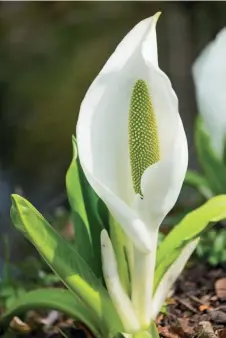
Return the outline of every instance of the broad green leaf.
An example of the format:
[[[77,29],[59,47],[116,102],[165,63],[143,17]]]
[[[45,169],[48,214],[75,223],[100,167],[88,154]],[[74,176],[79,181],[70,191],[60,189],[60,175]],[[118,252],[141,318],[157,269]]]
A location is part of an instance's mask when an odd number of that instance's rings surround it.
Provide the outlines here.
[[[101,258],[100,232],[104,228],[108,228],[108,210],[100,198],[96,194],[88,182],[81,167],[78,157],[75,137],[72,138],[73,148],[73,159],[66,175],[66,185],[70,204],[72,211],[73,219],[75,230],[75,246],[78,252],[92,268],[97,277],[102,277]]]
[[[131,292],[130,287],[129,270],[127,254],[126,249],[126,237],[124,233],[122,228],[120,226],[114,219],[110,214],[110,221],[109,219],[110,229],[110,234],[111,240],[114,250],[117,262],[118,271],[120,279],[124,288],[124,289],[129,296]]]
[[[195,139],[198,158],[201,166],[203,170],[209,185],[212,191],[216,194],[221,194],[226,192],[226,167],[221,159],[217,156],[212,148],[209,136],[205,131],[200,117],[197,119],[195,131]]]
[[[106,289],[102,285],[100,281],[95,276],[92,271],[78,253],[52,228],[44,218],[27,200],[20,196],[16,195],[12,195],[12,199],[11,218],[17,229],[23,232],[26,237],[30,240],[55,273],[56,272],[65,284],[75,295],[79,297],[92,312],[94,318],[98,321],[102,321],[102,326],[105,331],[122,331],[121,323],[108,294]]]
[[[212,198],[214,194],[213,194],[206,178],[201,175],[197,172],[191,170],[187,170],[187,172],[185,178],[184,183],[192,186],[198,190],[205,198],[206,199]]]
[[[108,209],[89,184],[84,174],[79,163],[80,181],[85,203],[85,206],[89,223],[90,230],[92,242],[93,251],[95,267],[94,271],[98,277],[102,276],[101,253],[100,233],[104,228],[108,230]]]
[[[92,241],[89,224],[86,211],[81,187],[79,175],[79,171],[77,157],[78,157],[75,140],[73,137],[72,141],[73,147],[73,156],[72,161],[66,175],[66,183],[67,193],[72,212],[72,216],[73,220],[75,235],[75,244],[76,250],[93,270],[94,272],[94,257],[93,252]]]
[[[174,227],[159,246],[157,252],[156,267],[155,272],[154,291],[155,291],[159,283],[166,272],[169,268],[179,256],[183,248],[191,241],[200,235],[206,228],[210,223],[214,223],[226,218],[226,195],[221,195],[214,197],[208,201],[203,205],[195,210],[187,214],[179,224]]]
[[[0,328],[6,328],[14,316],[19,316],[25,314],[28,310],[43,309],[52,309],[57,310],[75,319],[80,321],[86,325],[96,337],[101,337],[100,329],[100,322],[96,322],[92,315],[90,311],[79,298],[73,295],[70,291],[63,289],[51,288],[46,289],[40,289],[28,292],[24,294],[14,302],[8,310],[4,312],[0,319]]]

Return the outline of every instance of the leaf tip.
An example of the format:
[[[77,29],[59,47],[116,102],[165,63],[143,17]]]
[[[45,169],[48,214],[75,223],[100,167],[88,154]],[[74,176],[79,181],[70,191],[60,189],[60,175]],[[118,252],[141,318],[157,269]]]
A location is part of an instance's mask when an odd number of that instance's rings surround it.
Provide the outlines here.
[[[75,135],[72,135],[72,140],[73,154],[73,159],[76,160],[78,156],[77,145],[77,143]]]
[[[10,198],[11,196],[11,199],[12,207],[16,207],[19,199],[22,197],[16,194],[11,194]]]

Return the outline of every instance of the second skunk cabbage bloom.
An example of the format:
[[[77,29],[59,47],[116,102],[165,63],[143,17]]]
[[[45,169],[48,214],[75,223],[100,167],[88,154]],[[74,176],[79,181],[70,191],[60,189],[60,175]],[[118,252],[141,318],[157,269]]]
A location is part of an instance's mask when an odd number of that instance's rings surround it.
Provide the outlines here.
[[[161,71],[158,65],[158,60],[156,34],[156,23],[160,13],[157,14],[140,22],[125,36],[89,88],[81,105],[76,131],[79,156],[82,167],[89,182],[95,191],[106,204],[112,214],[138,249],[144,252],[150,252],[153,246],[150,234],[158,228],[164,218],[174,205],[178,197],[187,168],[188,156],[187,141],[178,110],[178,101],[176,95],[166,74]]]
[[[214,150],[218,156],[222,158],[224,150],[226,137],[226,98],[225,94],[226,90],[226,28],[223,28],[217,35],[215,39],[207,45],[195,61],[192,68],[193,77],[194,81],[199,112],[201,114],[204,124],[204,126],[209,135]]]

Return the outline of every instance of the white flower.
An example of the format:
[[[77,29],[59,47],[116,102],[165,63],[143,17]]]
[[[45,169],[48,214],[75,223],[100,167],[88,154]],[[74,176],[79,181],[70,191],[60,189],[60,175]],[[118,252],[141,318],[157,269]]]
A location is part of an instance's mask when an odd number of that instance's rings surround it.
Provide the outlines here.
[[[90,184],[107,205],[116,219],[121,225],[125,231],[142,250],[142,246],[150,247],[142,235],[146,233],[145,229],[159,226],[166,215],[174,205],[178,197],[186,171],[188,158],[186,137],[178,111],[178,101],[168,78],[158,67],[158,62],[156,36],[156,27],[157,15],[140,22],[126,35],[91,85],[81,105],[77,127],[78,152],[82,167]],[[129,115],[131,95],[135,84],[140,79],[144,81],[148,88],[156,121],[159,146],[159,161],[145,169],[141,177],[141,188],[143,199],[134,191],[131,170],[129,146]]]
[[[157,241],[157,232],[161,222],[174,205],[179,195],[187,168],[188,156],[187,141],[178,110],[178,101],[168,78],[160,69],[158,65],[156,34],[156,23],[160,13],[142,21],[133,28],[120,43],[88,90],[81,105],[77,127],[77,139],[79,156],[82,167],[87,178],[92,187],[105,203],[114,217],[134,244],[134,268],[132,272],[132,302],[137,316],[142,326],[149,326],[151,318],[151,307],[152,289]]]
[[[203,118],[204,126],[210,137],[213,149],[222,158],[226,137],[226,63],[226,27],[218,33],[215,40],[208,44],[206,48],[201,53],[194,63],[192,71],[196,90],[196,94],[199,112]]]

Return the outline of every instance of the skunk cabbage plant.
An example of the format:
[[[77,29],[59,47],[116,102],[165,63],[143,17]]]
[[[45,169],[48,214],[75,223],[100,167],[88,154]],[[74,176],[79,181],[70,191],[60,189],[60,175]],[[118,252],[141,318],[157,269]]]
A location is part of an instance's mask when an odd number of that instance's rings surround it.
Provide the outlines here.
[[[199,114],[195,129],[195,141],[197,153],[201,168],[203,173],[199,174],[189,170],[186,177],[186,182],[198,188],[198,189],[206,199],[216,194],[226,193],[226,153],[225,149],[226,143],[226,116],[225,112],[226,102],[225,92],[226,88],[226,82],[225,78],[226,72],[226,28],[223,28],[217,35],[215,39],[206,46],[195,61],[192,68],[192,72],[196,93],[197,102]]]
[[[78,149],[81,165],[89,183],[106,205],[114,218],[120,225],[133,246],[134,258],[132,289],[132,302],[137,316],[142,324],[146,326],[150,323],[152,290],[158,229],[163,219],[174,205],[178,197],[187,168],[188,156],[187,141],[178,110],[178,101],[175,93],[168,78],[159,68],[155,27],[159,14],[141,22],[123,39],[96,78],[87,92],[81,106],[77,127],[77,135]],[[107,235],[103,235],[103,242],[107,241]],[[122,304],[124,298],[118,297]]]
[[[11,217],[14,224],[36,248],[42,257],[63,282],[68,289],[33,290],[20,297],[9,307],[0,320],[0,326],[6,327],[14,315],[21,315],[31,308],[53,308],[67,314],[86,325],[96,338],[114,338],[118,337],[137,338],[159,337],[154,322],[173,284],[197,245],[200,235],[208,225],[226,217],[226,195],[221,195],[213,198],[199,208],[189,213],[166,237],[157,248],[158,229],[164,218],[174,205],[179,195],[187,167],[188,156],[187,141],[179,114],[177,97],[167,76],[159,69],[158,62],[156,35],[156,24],[159,13],[136,25],[121,42],[91,85],[82,103],[76,131],[77,141],[73,136],[73,145],[74,155],[66,176],[66,184],[75,231],[74,243],[70,243],[64,240],[38,211],[24,197],[12,195]]]

